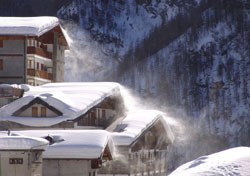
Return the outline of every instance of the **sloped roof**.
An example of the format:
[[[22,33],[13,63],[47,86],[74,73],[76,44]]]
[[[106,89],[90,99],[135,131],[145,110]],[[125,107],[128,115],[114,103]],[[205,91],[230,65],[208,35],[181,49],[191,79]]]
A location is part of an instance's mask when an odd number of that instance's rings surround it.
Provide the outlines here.
[[[112,134],[112,137],[114,141],[115,145],[122,146],[127,146],[131,144],[135,141],[140,137],[142,133],[152,126],[155,122],[159,121],[163,124],[164,128],[169,140],[172,142],[174,138],[171,130],[168,126],[165,120],[164,120],[161,112],[156,110],[139,110],[137,111],[133,111],[128,113],[126,117],[122,120],[120,124],[118,124],[116,128]]]
[[[114,152],[114,148],[112,140],[108,131],[102,130],[28,130],[26,131],[16,131],[12,132],[12,135],[22,135],[31,137],[42,138],[49,136],[55,140],[54,144],[48,146],[47,150],[43,154],[43,158],[48,159],[101,159],[105,149],[108,145],[111,156],[113,156]]]
[[[0,109],[0,121],[12,121],[21,124],[29,126],[45,127],[57,124],[61,122],[69,120],[73,120],[80,116],[84,114],[89,110],[100,103],[106,98],[120,93],[120,88],[118,83],[104,82],[99,82],[93,83],[90,82],[86,83],[51,83],[36,87],[31,86],[27,85],[20,85],[21,88],[26,89],[23,97],[1,108]],[[13,112],[14,113],[24,106],[28,104],[36,98],[40,98],[40,99],[61,112],[62,112],[62,116],[46,118],[20,117],[13,116]]]
[[[0,17],[0,35],[17,35],[34,36],[38,36],[38,37],[42,35],[60,24],[58,18],[54,17],[44,16],[42,17]]]
[[[49,144],[47,140],[41,138],[22,136],[8,136],[6,132],[4,136],[3,133],[1,133],[0,138],[0,150],[30,150],[34,149],[39,150],[45,150]]]

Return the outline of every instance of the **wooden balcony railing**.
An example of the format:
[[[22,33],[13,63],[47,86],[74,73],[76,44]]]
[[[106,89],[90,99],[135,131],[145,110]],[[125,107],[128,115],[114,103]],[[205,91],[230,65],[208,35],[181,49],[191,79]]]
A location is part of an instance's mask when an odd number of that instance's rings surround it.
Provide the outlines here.
[[[52,82],[53,78],[52,74],[48,73],[47,72],[33,69],[27,69],[27,75],[32,76],[33,76],[49,80],[51,80]]]
[[[41,48],[31,47],[27,47],[27,54],[36,54],[49,59],[52,59],[52,53],[45,50]]]

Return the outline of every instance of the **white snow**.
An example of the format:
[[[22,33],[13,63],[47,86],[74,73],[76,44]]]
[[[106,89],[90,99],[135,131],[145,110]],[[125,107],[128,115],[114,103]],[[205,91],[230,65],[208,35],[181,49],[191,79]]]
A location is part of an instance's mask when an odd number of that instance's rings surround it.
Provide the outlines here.
[[[119,146],[125,145],[129,145],[134,141],[147,129],[158,120],[160,120],[161,121],[165,128],[165,132],[166,132],[170,141],[173,141],[173,135],[166,122],[163,118],[162,115],[160,111],[152,110],[140,110],[136,111],[133,111],[128,113],[128,114],[123,120],[117,127],[115,131],[117,131],[112,133],[112,137],[114,141],[115,145],[121,145]]]
[[[86,113],[90,109],[108,97],[120,92],[119,83],[103,82],[92,83],[88,83],[51,83],[36,87],[25,85],[20,86],[25,87],[26,91],[23,97],[7,105],[0,109],[0,120],[5,121],[13,121],[17,123],[29,126],[49,126],[54,125],[67,120],[72,120]],[[14,111],[15,112],[36,98],[39,98],[63,113],[62,116],[46,118],[42,117],[35,117],[37,118],[29,117],[19,117],[13,116]]]
[[[168,176],[178,176],[182,175],[189,176],[249,176],[250,174],[250,148],[248,147],[237,147],[220,152],[212,154],[207,156],[203,156],[196,159],[181,166],[174,171]]]
[[[46,149],[48,145],[48,141],[44,139],[40,138],[31,137],[21,136],[5,136],[1,135],[0,140],[0,150],[30,150],[35,149],[44,150]]]
[[[0,84],[0,89],[13,89],[14,87],[12,85],[8,84]]]
[[[42,17],[0,17],[0,35],[19,35],[36,36],[40,36],[45,33],[57,26],[59,23],[58,18],[54,17],[44,16]]]
[[[105,148],[107,144],[113,156],[113,143],[110,137],[109,132],[102,130],[28,130],[26,131],[16,131],[12,132],[12,135],[21,135],[35,137],[40,138],[44,138],[48,136],[52,137],[56,142],[53,144],[48,146],[47,150],[43,154],[43,158],[54,158],[60,159],[58,158],[71,159],[95,159],[100,158],[103,154]]]

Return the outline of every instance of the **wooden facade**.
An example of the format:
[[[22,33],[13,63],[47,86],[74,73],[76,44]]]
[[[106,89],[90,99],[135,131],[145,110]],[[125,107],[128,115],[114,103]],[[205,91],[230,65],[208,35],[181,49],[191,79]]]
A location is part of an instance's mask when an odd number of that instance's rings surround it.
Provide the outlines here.
[[[158,120],[150,127],[141,134],[133,143],[128,146],[121,146],[117,145],[116,148],[117,152],[121,155],[117,159],[109,163],[98,172],[103,175],[108,174],[113,175],[113,176],[121,174],[126,175],[135,175],[156,176],[154,175],[161,176],[165,176],[167,172],[166,168],[167,154],[168,145],[170,144],[168,137],[164,129],[164,126],[160,120]]]
[[[0,107],[1,107],[12,102],[16,100],[22,96],[24,92],[22,89],[15,88],[10,86],[0,85]]]
[[[74,121],[76,124],[78,128],[84,127],[88,127],[92,126],[93,127],[106,128],[110,125],[119,117],[123,116],[124,112],[124,106],[122,100],[121,102],[121,97],[117,95],[118,96],[115,96],[107,98],[97,105],[92,108],[86,113],[75,119]]]
[[[93,128],[99,128],[104,129],[110,125],[117,117],[121,117],[124,113],[124,109],[121,97],[117,95],[117,96],[108,97],[100,103],[90,109],[85,113],[77,118],[73,120],[64,121],[57,124],[46,127],[32,127],[24,125],[9,121],[10,122],[0,122],[5,124],[5,129],[23,129],[52,128],[74,128],[78,129]],[[39,98],[35,98],[30,102],[22,107],[12,114],[13,116],[18,117],[49,118],[62,116],[64,114],[60,111]]]

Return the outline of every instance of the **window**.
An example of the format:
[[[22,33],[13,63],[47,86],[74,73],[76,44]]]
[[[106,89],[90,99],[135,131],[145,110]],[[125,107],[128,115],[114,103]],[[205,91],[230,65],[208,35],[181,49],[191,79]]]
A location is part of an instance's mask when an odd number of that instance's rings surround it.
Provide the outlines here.
[[[100,119],[101,116],[100,109],[98,109],[98,116]]]
[[[46,117],[46,107],[41,107],[41,117]]]
[[[34,40],[31,40],[31,46],[34,46]]]
[[[32,68],[32,61],[30,60],[28,60],[28,67],[29,69]]]
[[[41,70],[44,71],[44,64],[41,64]]]
[[[37,61],[37,70],[39,70],[39,63]]]
[[[0,70],[3,70],[3,59],[0,59]]]
[[[0,48],[3,48],[3,40],[0,40]]]
[[[105,120],[106,120],[106,114],[105,110],[102,110],[102,119]]]
[[[32,107],[32,117],[38,117],[38,107]]]

